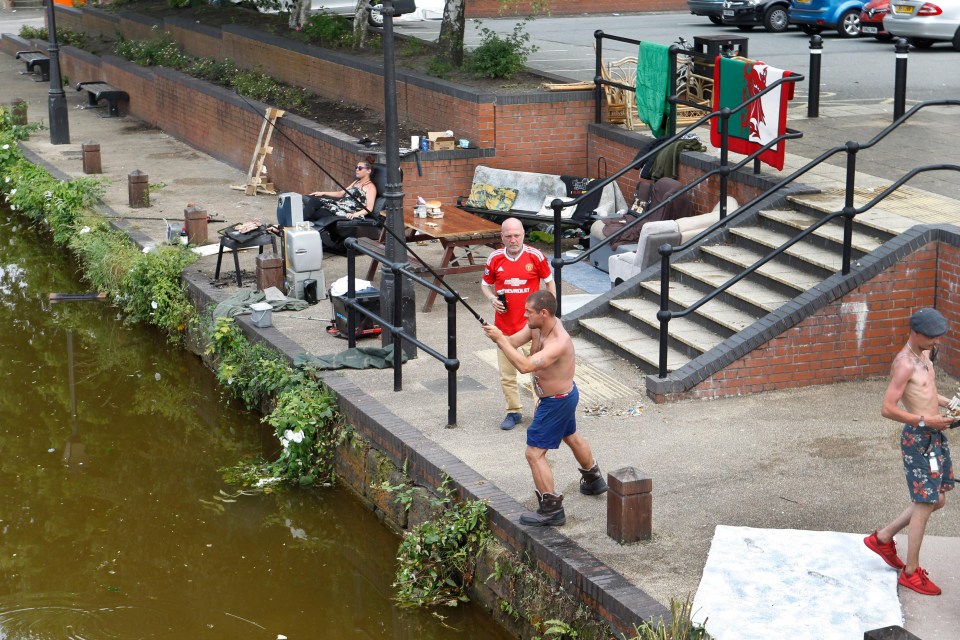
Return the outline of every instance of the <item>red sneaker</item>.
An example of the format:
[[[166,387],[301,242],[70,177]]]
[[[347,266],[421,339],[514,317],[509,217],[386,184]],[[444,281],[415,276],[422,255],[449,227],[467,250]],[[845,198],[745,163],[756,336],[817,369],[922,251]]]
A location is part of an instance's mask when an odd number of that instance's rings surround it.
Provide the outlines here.
[[[876,530],[871,535],[864,538],[864,544],[870,549],[876,553],[891,567],[898,570],[904,569],[905,563],[898,557],[895,542],[892,540],[886,543],[879,541]]]
[[[940,595],[942,590],[929,579],[927,573],[924,569],[918,567],[912,575],[907,576],[905,572],[901,572],[898,578],[898,583],[923,595]]]

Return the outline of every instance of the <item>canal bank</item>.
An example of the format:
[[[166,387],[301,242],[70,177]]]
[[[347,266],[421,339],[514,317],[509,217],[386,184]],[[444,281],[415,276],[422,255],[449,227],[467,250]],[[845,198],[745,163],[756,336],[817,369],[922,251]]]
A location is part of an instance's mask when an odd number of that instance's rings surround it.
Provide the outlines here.
[[[427,466],[453,469],[469,495],[490,495],[499,533],[514,531],[517,548],[529,549],[535,559],[543,548],[560,549],[572,562],[555,570],[560,580],[608,587],[602,574],[596,579],[590,555],[578,556],[565,537],[571,538],[660,601],[695,590],[716,523],[769,527],[868,531],[889,518],[889,505],[902,503],[898,466],[889,441],[893,428],[876,415],[882,384],[864,383],[708,403],[688,403],[667,407],[646,406],[639,374],[622,364],[581,349],[581,360],[623,385],[615,396],[596,397],[604,411],[581,417],[582,428],[593,442],[604,470],[633,465],[654,475],[654,540],[642,545],[621,546],[605,538],[603,503],[576,495],[574,467],[562,453],[554,468],[571,502],[569,525],[559,532],[531,532],[510,524],[531,501],[530,483],[522,458],[522,431],[503,433],[498,430],[500,401],[493,368],[484,360],[490,349],[470,315],[460,312],[463,369],[459,429],[444,430],[444,397],[434,383],[444,377],[440,365],[422,357],[405,368],[405,392],[393,395],[389,372],[347,372],[326,378],[343,398],[348,415],[379,440],[378,450],[411,459],[416,480],[433,481]],[[255,212],[266,217],[273,214],[273,198],[245,198],[228,190],[229,184],[246,179],[239,171],[220,166],[218,175],[206,172],[217,163],[163,135],[132,122],[97,119],[93,112],[70,110],[75,140],[99,140],[105,149],[104,164],[113,182],[104,201],[131,228],[157,240],[163,225],[159,218],[134,220],[145,212],[126,209],[125,175],[138,168],[166,186],[156,192],[155,214],[176,218],[188,202],[199,202],[231,223],[241,221]],[[330,353],[345,345],[324,333],[322,323],[275,315],[276,330],[256,333],[293,352]],[[67,148],[52,147],[41,133],[25,146],[47,165],[78,176],[79,142]],[[217,300],[233,289],[227,276],[211,286],[214,259],[207,258],[187,273],[196,294]],[[446,330],[439,311],[417,315],[422,333],[440,345]],[[46,95],[42,85],[4,84],[25,95],[31,87],[31,119],[44,116]],[[869,477],[876,482],[869,496],[837,494],[850,474]],[[931,533],[942,536],[955,529],[956,512],[949,509],[932,520]],[[455,288],[478,300],[476,277],[460,276],[453,280]],[[769,460],[759,470],[744,453],[762,447],[770,454]],[[329,282],[344,273],[342,262],[328,258],[324,267]],[[13,74],[23,65],[16,62],[3,71],[5,78],[30,82]],[[626,593],[613,578],[613,595]],[[326,302],[314,316],[323,317],[330,308]],[[243,257],[249,275],[253,257]],[[71,94],[71,110],[81,102]],[[775,452],[763,443],[777,442]]]

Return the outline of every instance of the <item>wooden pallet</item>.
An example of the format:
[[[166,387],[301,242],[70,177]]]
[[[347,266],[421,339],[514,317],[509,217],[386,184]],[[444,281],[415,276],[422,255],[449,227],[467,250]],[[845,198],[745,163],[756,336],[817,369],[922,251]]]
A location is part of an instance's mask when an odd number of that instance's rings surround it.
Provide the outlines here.
[[[277,195],[273,183],[264,175],[264,163],[267,155],[272,153],[270,142],[275,125],[277,119],[286,113],[281,109],[267,108],[264,119],[248,173],[248,181],[246,185],[237,185],[231,186],[232,189],[243,190],[248,197],[261,193],[272,195]]]

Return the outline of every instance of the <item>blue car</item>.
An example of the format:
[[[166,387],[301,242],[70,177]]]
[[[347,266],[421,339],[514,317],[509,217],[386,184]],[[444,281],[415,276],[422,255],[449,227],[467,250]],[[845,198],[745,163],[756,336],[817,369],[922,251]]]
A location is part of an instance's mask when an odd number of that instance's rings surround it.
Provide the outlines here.
[[[860,37],[860,14],[865,4],[863,0],[791,0],[788,12],[789,24],[796,25],[805,33],[809,35],[819,34],[827,29],[835,29],[840,37],[845,38]]]

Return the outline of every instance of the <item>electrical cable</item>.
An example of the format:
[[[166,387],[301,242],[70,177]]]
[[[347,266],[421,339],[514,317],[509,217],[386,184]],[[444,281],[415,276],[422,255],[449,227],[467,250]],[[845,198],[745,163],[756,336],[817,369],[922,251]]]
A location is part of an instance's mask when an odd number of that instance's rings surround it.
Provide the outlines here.
[[[346,188],[316,160],[294,140],[259,110],[240,93],[234,92],[254,112],[277,132],[281,134],[289,143],[311,162],[337,186],[346,194]],[[483,325],[488,324],[459,293],[455,290],[425,261],[407,245],[407,251],[426,268],[429,273],[446,289]],[[377,225],[381,227],[397,241],[406,245],[406,239],[397,235],[387,224],[377,221]],[[375,215],[362,203],[357,202],[370,216]]]

